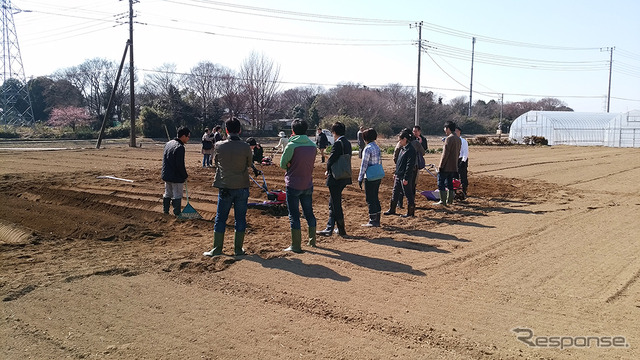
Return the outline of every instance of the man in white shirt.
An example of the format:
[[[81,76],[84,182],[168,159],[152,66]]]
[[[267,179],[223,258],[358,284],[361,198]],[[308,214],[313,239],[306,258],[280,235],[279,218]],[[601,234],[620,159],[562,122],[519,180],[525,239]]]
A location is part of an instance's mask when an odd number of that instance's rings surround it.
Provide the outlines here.
[[[462,129],[458,126],[457,126],[455,131],[456,135],[460,138],[461,142],[461,146],[460,151],[458,162],[458,175],[461,182],[463,193],[464,198],[468,197],[467,196],[468,180],[467,174],[468,164],[468,157],[469,153],[468,144],[467,140],[461,137],[461,133]]]

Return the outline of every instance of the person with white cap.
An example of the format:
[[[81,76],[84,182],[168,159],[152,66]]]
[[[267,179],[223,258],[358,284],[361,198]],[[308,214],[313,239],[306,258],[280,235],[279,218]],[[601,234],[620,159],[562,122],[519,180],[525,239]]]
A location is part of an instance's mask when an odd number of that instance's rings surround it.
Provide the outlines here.
[[[274,156],[279,153],[283,153],[286,146],[288,142],[288,139],[284,131],[280,131],[278,134],[279,138],[279,141],[277,145],[273,148],[274,152]]]

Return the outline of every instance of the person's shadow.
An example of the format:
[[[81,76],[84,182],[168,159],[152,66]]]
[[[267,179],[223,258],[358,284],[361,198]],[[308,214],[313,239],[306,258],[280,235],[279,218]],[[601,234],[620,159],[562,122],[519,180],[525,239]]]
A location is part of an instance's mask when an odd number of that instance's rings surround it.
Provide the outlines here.
[[[270,259],[266,260],[256,256],[257,257],[246,257],[245,260],[254,261],[266,268],[284,270],[300,276],[311,278],[324,278],[339,281],[350,281],[350,277],[343,276],[331,269],[325,266],[317,264],[305,264],[301,259],[285,257]]]
[[[414,269],[409,265],[390,260],[375,258],[367,256],[345,252],[338,250],[325,248],[323,249],[334,254],[315,252],[315,254],[335,259],[349,262],[355,265],[379,271],[403,273],[420,276],[426,276],[424,272]]]

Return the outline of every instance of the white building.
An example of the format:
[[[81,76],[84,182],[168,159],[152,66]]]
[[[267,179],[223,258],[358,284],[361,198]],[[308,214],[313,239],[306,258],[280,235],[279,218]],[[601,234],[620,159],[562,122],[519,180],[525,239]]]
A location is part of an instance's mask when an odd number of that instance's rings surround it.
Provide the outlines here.
[[[640,111],[636,110],[625,113],[592,113],[557,111],[530,111],[520,116],[512,123],[509,134],[509,138],[519,143],[523,143],[525,137],[538,136],[546,138],[549,145],[607,146],[612,147],[640,147]]]

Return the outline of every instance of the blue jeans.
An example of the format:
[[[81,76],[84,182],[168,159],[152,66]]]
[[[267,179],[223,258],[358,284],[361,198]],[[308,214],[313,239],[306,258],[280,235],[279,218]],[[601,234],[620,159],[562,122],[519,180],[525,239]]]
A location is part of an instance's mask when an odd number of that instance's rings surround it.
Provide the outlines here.
[[[453,180],[455,173],[456,172],[449,172],[439,171],[438,174],[437,178],[438,188],[441,193],[448,189],[452,192],[454,191]]]
[[[291,229],[301,229],[299,205],[300,203],[309,228],[310,227],[316,227],[316,219],[313,213],[312,204],[313,187],[303,190],[299,190],[288,187],[286,189],[286,196],[289,221],[290,219]]]
[[[211,164],[211,154],[204,154],[203,156],[202,165],[203,167],[207,166]]]
[[[246,217],[249,192],[249,188],[242,188],[240,189],[219,189],[217,209],[214,226],[214,232],[221,233],[225,233],[227,219],[232,205],[234,209],[235,227],[235,232],[244,232],[246,228]]]

